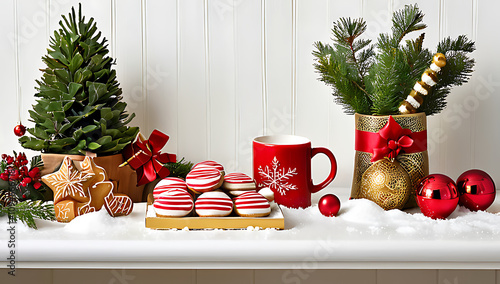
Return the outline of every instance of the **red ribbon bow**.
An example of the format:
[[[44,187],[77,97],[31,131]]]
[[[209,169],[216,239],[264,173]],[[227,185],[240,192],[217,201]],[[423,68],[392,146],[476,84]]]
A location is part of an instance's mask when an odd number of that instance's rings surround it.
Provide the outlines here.
[[[151,134],[147,141],[141,133],[138,134],[134,142],[130,144],[124,149],[123,154],[124,157],[127,161],[123,165],[129,164],[137,173],[137,186],[139,186],[153,181],[157,178],[165,178],[171,173],[164,165],[169,162],[176,162],[176,154],[162,153],[160,151],[165,145],[168,142],[169,136],[155,129]]]
[[[408,148],[412,146],[414,141],[410,136],[412,132],[410,129],[404,129],[396,122],[392,116],[390,116],[386,124],[378,133],[381,139],[382,147],[376,148],[373,149],[373,154],[371,162],[374,162],[386,157],[387,157],[391,160],[394,160],[404,148]]]

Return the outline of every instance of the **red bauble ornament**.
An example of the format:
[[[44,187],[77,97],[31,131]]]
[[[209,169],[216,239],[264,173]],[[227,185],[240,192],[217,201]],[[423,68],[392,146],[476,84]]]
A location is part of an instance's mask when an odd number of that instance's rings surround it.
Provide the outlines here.
[[[26,127],[21,124],[17,125],[16,125],[14,129],[14,133],[15,135],[20,137],[24,135],[26,131]]]
[[[318,205],[319,210],[323,215],[329,217],[335,217],[340,209],[340,201],[338,197],[332,194],[326,194],[320,198]]]
[[[457,180],[457,184],[459,195],[459,204],[467,208],[472,211],[485,210],[495,201],[496,191],[495,185],[491,177],[486,172],[476,169],[475,169],[464,172]]]
[[[418,185],[416,194],[417,196],[417,202],[421,210],[424,215],[433,219],[445,219],[455,210],[459,202],[458,193],[455,182],[447,176],[440,174],[432,174],[422,179]]]

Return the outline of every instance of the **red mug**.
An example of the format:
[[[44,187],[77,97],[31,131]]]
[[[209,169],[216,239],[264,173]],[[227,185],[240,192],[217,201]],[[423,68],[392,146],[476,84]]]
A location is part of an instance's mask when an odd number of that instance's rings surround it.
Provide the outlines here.
[[[327,186],[335,177],[337,168],[336,159],[330,150],[320,147],[312,148],[310,140],[303,137],[291,135],[269,135],[255,138],[253,142],[253,174],[258,188],[269,187],[274,193],[275,202],[284,206],[294,208],[305,208],[311,206],[311,194],[317,192]],[[322,153],[328,156],[331,164],[330,172],[327,178],[319,184],[314,185],[311,176],[311,160],[317,153]]]

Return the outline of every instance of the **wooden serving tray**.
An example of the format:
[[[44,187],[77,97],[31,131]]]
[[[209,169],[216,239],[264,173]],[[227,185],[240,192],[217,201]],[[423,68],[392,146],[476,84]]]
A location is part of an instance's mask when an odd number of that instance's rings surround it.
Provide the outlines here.
[[[157,217],[152,205],[153,201],[153,197],[151,193],[148,197],[148,200],[146,209],[145,226],[152,229],[182,229],[186,228],[193,229],[246,229],[251,226],[254,227],[259,227],[262,229],[271,228],[280,229],[280,230],[284,229],[284,216],[279,206],[273,202],[271,202],[271,214],[266,217],[240,217],[232,214],[226,217],[200,217],[196,216],[188,217]]]

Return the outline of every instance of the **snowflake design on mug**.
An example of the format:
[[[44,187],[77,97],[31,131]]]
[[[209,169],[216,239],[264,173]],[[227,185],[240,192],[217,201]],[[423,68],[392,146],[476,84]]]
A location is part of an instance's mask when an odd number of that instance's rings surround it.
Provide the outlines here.
[[[267,166],[263,167],[259,165],[258,171],[260,176],[262,180],[263,185],[269,187],[272,191],[278,192],[282,195],[285,195],[287,191],[293,190],[297,190],[297,186],[291,183],[287,182],[289,178],[297,175],[296,168],[293,169],[289,168],[286,172],[285,168],[279,168],[280,163],[275,156],[272,161],[271,167]]]

